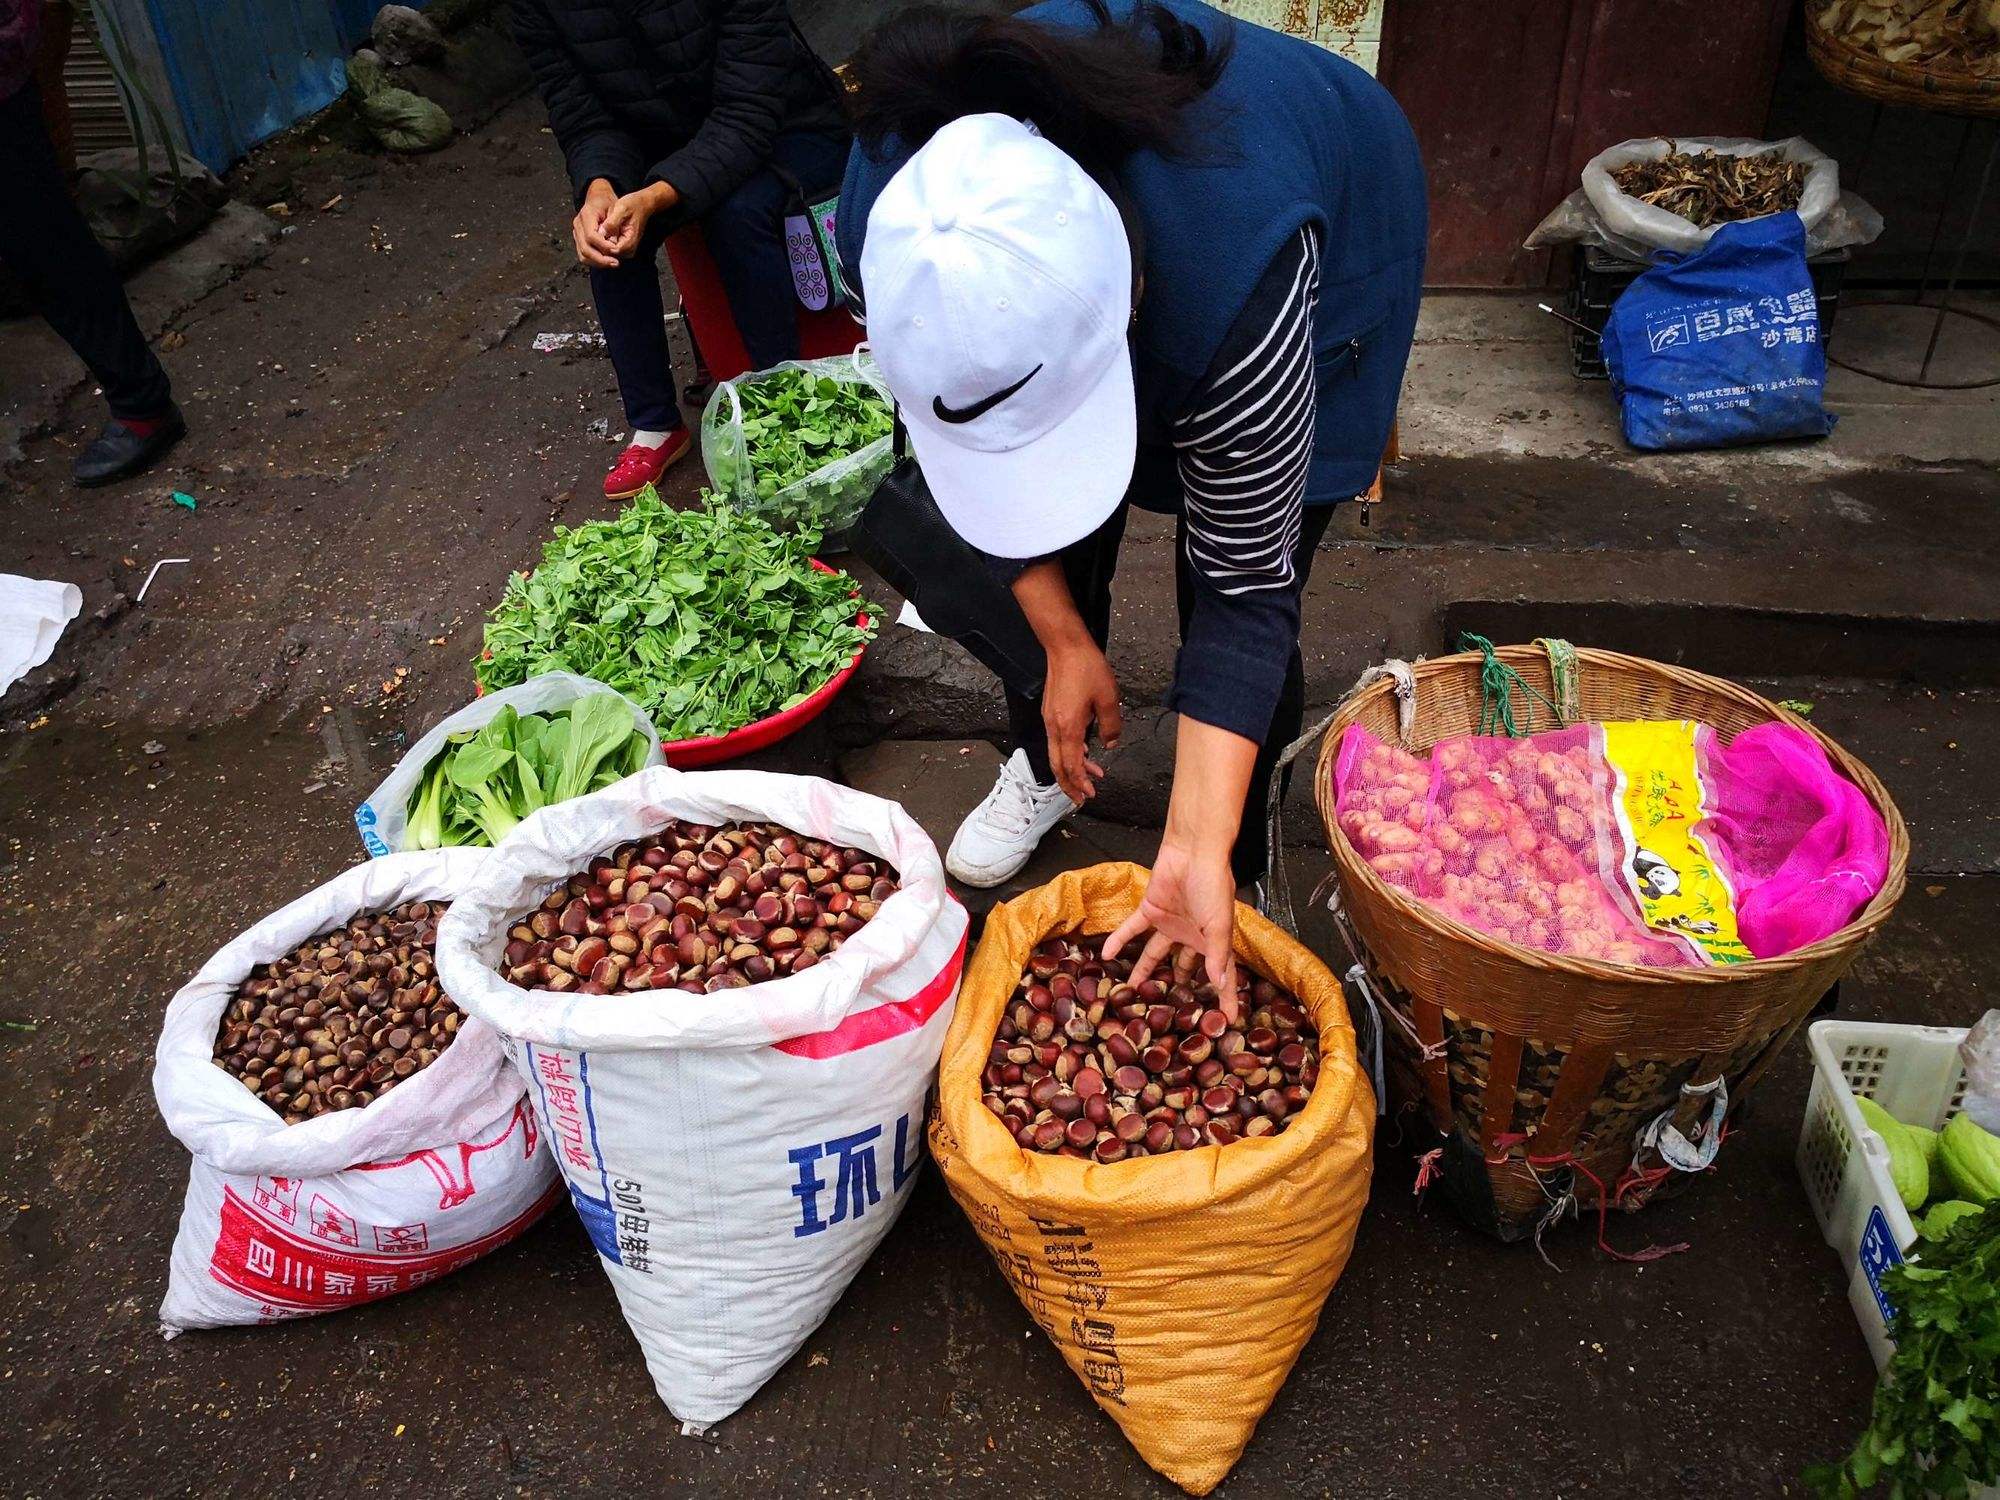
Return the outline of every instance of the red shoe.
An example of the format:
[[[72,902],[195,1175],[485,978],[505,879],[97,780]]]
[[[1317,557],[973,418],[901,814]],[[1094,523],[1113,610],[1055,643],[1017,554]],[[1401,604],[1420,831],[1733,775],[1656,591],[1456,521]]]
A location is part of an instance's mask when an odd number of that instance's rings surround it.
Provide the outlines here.
[[[605,478],[604,491],[607,498],[619,501],[633,497],[648,485],[656,485],[666,470],[689,452],[692,446],[692,429],[685,426],[671,433],[658,448],[634,444],[625,450]]]

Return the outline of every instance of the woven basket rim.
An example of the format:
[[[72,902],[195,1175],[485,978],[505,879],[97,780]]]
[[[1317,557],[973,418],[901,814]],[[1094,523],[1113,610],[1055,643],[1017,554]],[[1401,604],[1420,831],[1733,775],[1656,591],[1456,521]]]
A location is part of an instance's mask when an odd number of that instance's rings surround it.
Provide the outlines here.
[[[1932,101],[1945,113],[1955,106],[1969,107],[1975,113],[2000,112],[2000,78],[1932,69],[1918,65],[1891,62],[1822,26],[1815,5],[1805,7],[1809,54],[1824,52],[1827,60],[1860,75],[1861,82],[1887,86],[1882,90],[1874,90],[1829,76],[1834,85],[1871,97],[1881,97],[1889,88]],[[1913,102],[1897,97],[1888,102]]]
[[[1392,682],[1384,678],[1353,695],[1337,710],[1321,743],[1314,787],[1333,858],[1343,877],[1359,882],[1370,894],[1437,935],[1493,956],[1548,973],[1639,986],[1726,985],[1806,968],[1860,946],[1886,921],[1904,892],[1909,852],[1907,825],[1887,789],[1867,766],[1810,723],[1739,684],[1692,670],[1600,648],[1575,647],[1578,667],[1666,678],[1685,687],[1727,698],[1808,733],[1825,749],[1834,765],[1861,790],[1887,825],[1890,845],[1888,874],[1875,896],[1851,922],[1826,938],[1783,955],[1736,964],[1669,968],[1629,965],[1543,952],[1500,939],[1460,922],[1382,880],[1346,839],[1334,814],[1330,758],[1337,754],[1340,739],[1364,709],[1395,690]],[[1412,666],[1420,689],[1425,676],[1479,667],[1485,659],[1476,651],[1417,660]],[[1540,646],[1512,645],[1495,648],[1501,661],[1547,660]]]

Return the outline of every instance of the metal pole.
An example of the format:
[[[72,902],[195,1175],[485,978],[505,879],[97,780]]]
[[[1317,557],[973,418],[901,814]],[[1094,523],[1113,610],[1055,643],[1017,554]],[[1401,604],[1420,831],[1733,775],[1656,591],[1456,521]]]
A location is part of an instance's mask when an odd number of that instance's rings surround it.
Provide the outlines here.
[[[1869,125],[1856,161],[1854,176],[1848,186],[1858,194],[1862,185],[1862,180],[1868,166],[1872,160],[1874,148],[1886,106],[1884,100],[1876,99],[1874,103]]]
[[[1927,292],[1935,254],[1950,207],[1952,192],[1973,126],[1973,119],[1967,115],[1948,173],[1945,187],[1942,192],[1938,211],[1914,301],[1920,306]]]
[[[1993,177],[1996,160],[2000,160],[2000,121],[1996,121],[1991,134],[1987,159],[1970,207],[1967,220],[1941,300],[1919,372],[1918,381],[1922,382],[1927,376],[1970,244]],[[1968,119],[1967,132],[1969,136],[1971,123]]]

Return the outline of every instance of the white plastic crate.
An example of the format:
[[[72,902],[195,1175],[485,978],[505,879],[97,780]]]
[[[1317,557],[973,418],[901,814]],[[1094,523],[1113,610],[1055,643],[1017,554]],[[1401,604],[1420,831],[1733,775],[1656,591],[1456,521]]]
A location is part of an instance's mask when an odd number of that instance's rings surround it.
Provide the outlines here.
[[[1879,1370],[1892,1350],[1878,1277],[1890,1266],[1900,1264],[1917,1234],[1890,1177],[1888,1149],[1877,1134],[1865,1127],[1853,1098],[1869,1096],[1896,1120],[1938,1129],[1957,1111],[1965,1090],[1964,1070],[1957,1050],[1965,1029],[1824,1020],[1810,1026],[1809,1043],[1815,1069],[1797,1153],[1798,1167],[1824,1236],[1849,1274],[1849,1299]]]

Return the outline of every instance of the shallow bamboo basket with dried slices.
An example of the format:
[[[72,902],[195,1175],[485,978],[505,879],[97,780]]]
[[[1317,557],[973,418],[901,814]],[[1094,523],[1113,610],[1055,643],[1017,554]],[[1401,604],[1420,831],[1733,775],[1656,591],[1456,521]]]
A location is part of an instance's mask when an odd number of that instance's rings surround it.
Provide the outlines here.
[[[1878,101],[1964,115],[2000,116],[2000,0],[1807,0],[1808,53],[1819,72],[1837,87]]]

